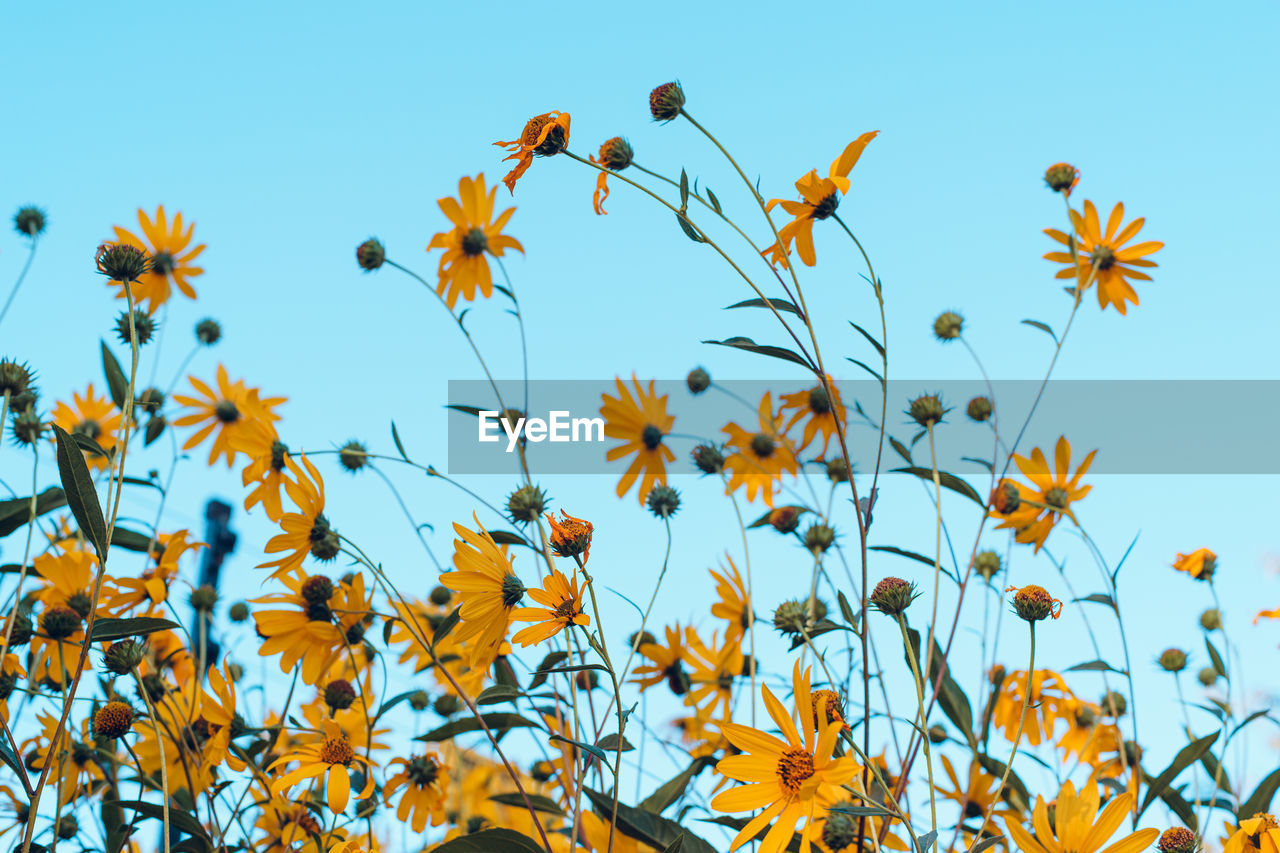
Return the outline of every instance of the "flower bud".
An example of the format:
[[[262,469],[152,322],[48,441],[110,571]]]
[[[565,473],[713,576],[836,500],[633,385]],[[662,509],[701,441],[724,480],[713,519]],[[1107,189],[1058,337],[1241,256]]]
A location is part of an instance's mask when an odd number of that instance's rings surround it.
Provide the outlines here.
[[[836,483],[841,483],[848,482],[850,475],[850,469],[848,464],[841,455],[825,461],[826,475],[831,482]]]
[[[1170,648],[1162,652],[1158,660],[1160,667],[1166,671],[1173,673],[1177,673],[1183,671],[1187,665],[1187,655],[1185,651],[1177,648]]]
[[[189,599],[192,607],[199,613],[203,613],[207,614],[212,612],[218,600],[218,594],[216,590],[213,586],[207,584],[199,586],[192,592]]]
[[[599,680],[596,671],[592,670],[579,670],[574,677],[574,681],[577,689],[585,691],[591,691],[598,687]]]
[[[23,395],[31,389],[34,379],[34,374],[28,365],[6,358],[0,360],[0,396],[9,395],[11,407],[14,399]]]
[[[627,140],[621,137],[613,137],[602,144],[599,150],[598,161],[605,167],[614,171],[620,171],[631,165],[634,156],[632,147]]]
[[[702,367],[698,367],[688,373],[686,380],[687,386],[690,392],[696,395],[700,394],[707,390],[711,383],[711,378],[708,372]]]
[[[772,622],[775,628],[782,634],[797,636],[803,634],[809,626],[809,614],[807,604],[798,600],[789,600],[783,602],[775,609]]]
[[[1047,186],[1053,191],[1069,195],[1072,189],[1077,185],[1080,175],[1078,170],[1072,165],[1062,162],[1051,165],[1045,172],[1044,179]]]
[[[10,649],[19,647],[29,642],[34,633],[32,621],[25,613],[15,611],[11,613],[13,624],[10,634]],[[0,631],[8,630],[8,618],[0,626]],[[4,633],[0,633],[1,638]]]
[[[724,470],[725,459],[721,451],[713,445],[703,444],[694,448],[692,455],[695,466],[705,474],[717,474]]]
[[[95,264],[98,271],[113,281],[130,282],[136,281],[151,269],[151,259],[142,249],[126,243],[104,243],[99,246],[95,256]]]
[[[650,632],[646,630],[641,632],[634,632],[629,636],[628,641],[630,648],[637,651],[643,646],[649,644],[655,644],[657,641],[655,636]]]
[[[678,82],[671,82],[660,85],[652,90],[649,97],[650,113],[656,121],[671,121],[680,115],[681,109],[685,102],[685,94]]]
[[[514,521],[525,524],[535,521],[546,509],[548,498],[545,492],[540,487],[532,485],[524,485],[519,488],[508,497],[507,506],[509,512]]]
[[[40,625],[44,634],[55,640],[63,640],[73,635],[81,627],[82,617],[75,610],[65,606],[55,606],[45,610],[40,619]]]
[[[450,589],[441,585],[435,585],[429,593],[429,599],[432,604],[439,606],[446,606],[452,599],[453,594]]]
[[[1213,686],[1218,679],[1218,672],[1212,667],[1205,667],[1200,669],[1197,676],[1200,683],[1206,687]]]
[[[834,543],[836,536],[835,530],[826,524],[820,523],[815,523],[806,530],[804,538],[806,548],[816,554],[825,553]]]
[[[325,686],[323,694],[324,702],[332,712],[350,708],[356,699],[356,693],[350,682],[344,679],[334,679]]]
[[[1030,585],[1019,588],[1010,586],[1006,591],[1014,591],[1013,606],[1014,613],[1029,623],[1043,620],[1051,616],[1056,619],[1060,614],[1062,606],[1061,601],[1055,599],[1043,588],[1037,585]]]
[[[979,423],[987,421],[991,416],[993,412],[993,406],[991,400],[985,396],[976,396],[968,402],[966,409],[966,415],[972,420]]]
[[[1127,709],[1127,701],[1124,695],[1116,691],[1107,691],[1100,699],[1098,703],[1104,715],[1118,718],[1124,715]]]
[[[229,610],[229,616],[232,621],[236,623],[242,623],[248,620],[250,614],[250,610],[246,602],[241,601],[233,604]]]
[[[150,341],[159,325],[145,310],[135,309],[133,313],[133,326],[132,331],[136,332],[138,345],[142,346]],[[120,313],[116,321],[116,332],[120,341],[125,344],[130,344],[132,337],[129,313],[125,311]]]
[[[939,315],[935,320],[933,327],[934,334],[939,341],[946,342],[959,338],[962,333],[963,325],[963,317],[957,313],[950,311],[946,311]]]
[[[356,250],[356,257],[358,265],[367,272],[379,269],[385,261],[385,248],[381,242],[375,238],[370,238],[359,245]]]
[[[417,690],[409,696],[408,703],[413,710],[420,712],[431,706],[431,699],[428,693],[423,690]]]
[[[1219,609],[1214,608],[1203,611],[1199,618],[1200,625],[1206,631],[1212,631],[1220,629],[1222,625]]]
[[[803,508],[794,506],[783,506],[772,509],[768,515],[768,522],[778,533],[787,534],[794,532],[798,528],[800,516],[803,512]]]
[[[29,205],[20,208],[13,217],[14,229],[21,235],[34,238],[44,231],[47,220],[45,212],[38,207]]]
[[[931,744],[939,744],[944,743],[947,739],[947,733],[945,727],[941,724],[934,724],[928,728],[928,737]]]
[[[912,400],[906,413],[918,424],[922,427],[928,427],[941,422],[948,409],[944,408],[938,395],[926,394]]]
[[[341,465],[349,472],[356,473],[368,464],[368,452],[366,447],[362,442],[353,439],[343,445],[338,454]]]
[[[301,585],[300,592],[302,598],[309,604],[314,605],[327,603],[336,591],[330,577],[318,574],[310,577]]]
[[[434,711],[438,714],[445,717],[450,716],[455,713],[462,707],[462,703],[457,696],[451,693],[445,693],[437,697],[432,706]]]
[[[211,318],[206,318],[198,323],[195,329],[195,334],[198,342],[206,346],[211,346],[218,342],[222,336],[222,329],[219,322]]]
[[[664,484],[653,486],[648,495],[646,502],[648,509],[657,517],[661,519],[667,519],[675,515],[680,506],[680,495],[677,490]]]
[[[919,594],[914,584],[898,577],[888,576],[879,581],[873,590],[868,601],[882,613],[893,616],[901,616]]]
[[[104,664],[108,671],[116,675],[126,675],[132,672],[142,661],[145,655],[145,647],[140,643],[130,638],[113,642],[104,653]]]
[[[993,577],[999,573],[1002,567],[1002,562],[998,553],[992,550],[984,550],[975,555],[973,563],[973,568],[987,583],[991,582]]]

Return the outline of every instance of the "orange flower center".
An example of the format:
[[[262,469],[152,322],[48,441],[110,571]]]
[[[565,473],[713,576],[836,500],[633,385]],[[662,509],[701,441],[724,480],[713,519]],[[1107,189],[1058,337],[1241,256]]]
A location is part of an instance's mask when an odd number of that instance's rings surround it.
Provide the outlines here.
[[[554,614],[557,619],[561,619],[567,621],[571,621],[581,612],[573,600],[565,600],[555,609]]]
[[[804,782],[814,775],[813,756],[805,750],[797,748],[789,748],[783,752],[779,758],[776,771],[783,791],[789,796],[793,796],[797,794]]]
[[[838,694],[828,689],[822,689],[811,692],[811,699],[814,715],[815,728],[819,730],[825,725],[832,723],[844,723]]]
[[[344,737],[330,737],[325,740],[320,749],[320,759],[328,764],[348,766],[354,758],[354,751],[349,741]]]

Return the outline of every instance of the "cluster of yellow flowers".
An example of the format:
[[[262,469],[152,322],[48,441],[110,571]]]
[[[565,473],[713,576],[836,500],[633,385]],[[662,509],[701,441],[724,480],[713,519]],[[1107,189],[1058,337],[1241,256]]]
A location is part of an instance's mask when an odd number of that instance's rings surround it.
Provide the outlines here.
[[[1207,842],[1229,853],[1278,853],[1280,827],[1268,812],[1280,770],[1246,790],[1229,747],[1253,720],[1214,593],[1217,555],[1205,548],[1177,555],[1171,567],[1203,583],[1214,603],[1199,620],[1210,664],[1198,673],[1211,705],[1167,728],[1158,753],[1176,744],[1164,768],[1138,745],[1132,649],[1124,635],[1118,581],[1076,513],[1092,487],[1084,482],[1097,450],[1076,463],[1064,435],[1052,449],[1019,453],[1020,430],[1000,430],[997,400],[976,396],[965,415],[992,430],[987,496],[938,466],[934,437],[950,411],[936,394],[906,402],[913,439],[899,442],[887,428],[889,358],[882,281],[841,212],[853,171],[879,131],[860,134],[821,176],[815,168],[794,182],[799,198],[765,200],[725,147],[691,115],[679,83],[656,87],[648,99],[654,121],[684,122],[715,145],[743,181],[752,214],[768,232],[754,241],[708,188],[640,166],[629,141],[614,136],[587,158],[571,151],[569,114],[553,110],[528,120],[518,139],[499,143],[516,165],[501,182],[512,192],[537,157],[563,156],[595,171],[594,210],[603,215],[611,178],[674,213],[684,237],[721,255],[791,342],[770,347],[743,336],[717,342],[804,370],[793,386],[741,401],[747,415],[697,442],[683,464],[719,481],[738,518],[702,625],[649,622],[666,577],[679,494],[669,398],[652,381],[619,378],[600,397],[618,497],[634,495],[667,530],[667,553],[637,628],[602,621],[591,554],[595,525],[551,505],[521,444],[514,491],[493,502],[463,487],[475,504],[452,518],[452,569],[406,595],[375,550],[344,537],[326,513],[326,484],[314,457],[329,452],[355,474],[383,460],[459,485],[411,459],[394,430],[394,456],[352,440],[336,451],[296,452],[281,437],[285,401],[217,367],[187,393],[138,384],[159,310],[177,297],[196,300],[194,225],[179,214],[137,212],[140,234],[120,227],[97,249],[96,266],[126,306],[115,324],[127,364],[102,344],[105,394],[90,383],[44,415],[33,369],[9,353],[0,362],[1,419],[14,444],[0,451],[6,465],[32,465],[38,488],[0,502],[0,535],[24,542],[21,562],[4,566],[3,640],[0,646],[0,788],[10,805],[0,836],[12,833],[19,851],[1197,853]],[[1009,671],[998,628],[983,621],[979,666],[962,668],[954,643],[966,597],[1004,601],[1003,586],[1008,564],[985,538],[1000,536],[1030,560],[1065,520],[1097,557],[1106,589],[1075,601],[1102,604],[1117,621],[1123,668],[1099,658],[1060,673],[1036,664],[1036,632],[1054,629],[1065,605],[1040,584],[1005,588],[1013,614],[1028,627],[1026,667]],[[279,531],[257,547],[265,595],[220,611],[217,589],[188,581],[192,562],[211,547],[164,523],[168,486],[127,466],[143,446],[174,434],[173,455],[208,446],[207,465],[239,469],[245,511],[261,511]],[[506,233],[515,208],[499,211],[485,176],[462,177],[457,196],[438,200],[451,227],[426,242],[438,253],[434,282],[390,259],[382,242],[368,239],[356,249],[366,273],[390,266],[426,284],[464,335],[459,305],[504,296],[520,319],[506,250],[525,251]],[[1137,302],[1156,243],[1115,204],[1104,228],[1092,201],[1071,202],[1080,178],[1074,166],[1054,164],[1044,181],[1066,201],[1067,230],[1046,229],[1059,247],[1045,255],[1069,282],[1070,314],[1045,382],[1087,295],[1123,314]],[[833,219],[864,263],[880,334],[855,326],[876,352],[871,364],[850,359],[881,382],[874,401],[844,400],[828,370],[809,307],[824,297],[808,278],[816,267],[815,225]],[[847,439],[854,413],[931,490],[934,556],[868,543],[883,454],[858,471]],[[810,594],[768,608],[755,601],[748,530],[771,530],[793,542]],[[943,488],[981,508],[968,561],[944,567]],[[135,530],[119,515],[125,489],[151,489],[161,496],[151,530]],[[652,761],[643,758],[646,741],[679,765],[644,799],[623,794],[630,774],[652,782]],[[919,580],[869,576],[869,551],[896,553],[922,567]],[[1189,653],[1167,648],[1157,657],[1181,701]],[[44,212],[24,207],[14,219],[33,250],[45,227]],[[757,633],[774,630],[789,645],[788,661],[758,656]],[[964,318],[946,311],[933,324],[941,343],[963,340]],[[1104,693],[1081,699],[1071,671],[1100,674]],[[56,456],[58,483],[39,490],[41,456]],[[279,665],[261,684],[245,668],[255,656]],[[220,342],[218,322],[196,326],[197,348]],[[718,386],[702,368],[688,374],[695,396]],[[403,721],[423,715],[435,726],[409,740]],[[185,627],[175,606],[179,588],[196,614]],[[647,713],[654,708],[680,708],[663,724]],[[961,669],[986,676],[962,687]]]

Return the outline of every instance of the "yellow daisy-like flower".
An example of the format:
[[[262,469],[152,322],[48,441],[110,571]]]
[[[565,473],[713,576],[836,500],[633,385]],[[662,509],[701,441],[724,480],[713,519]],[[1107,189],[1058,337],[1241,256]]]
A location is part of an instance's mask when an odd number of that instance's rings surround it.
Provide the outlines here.
[[[102,609],[114,616],[118,616],[145,604],[144,614],[159,610],[167,599],[168,590],[179,569],[179,560],[185,553],[207,547],[206,543],[189,541],[190,532],[184,529],[170,534],[162,534],[156,537],[156,564],[147,568],[137,577],[120,577],[111,579],[103,588]]]
[[[515,610],[526,590],[514,572],[511,559],[505,549],[501,548],[473,514],[478,530],[472,531],[457,523],[453,525],[455,533],[453,563],[456,570],[440,575],[440,583],[460,595],[459,625],[452,633],[453,640],[470,644],[470,663],[473,668],[486,670],[497,656],[506,637]]]
[[[484,176],[482,172],[474,178],[460,178],[458,198],[445,197],[438,200],[439,207],[454,226],[452,230],[434,234],[426,250],[443,249],[444,253],[439,261],[437,290],[451,310],[460,297],[466,302],[475,301],[477,288],[486,299],[492,295],[493,281],[487,255],[503,257],[508,248],[524,253],[523,247],[516,239],[501,232],[515,211],[514,207],[506,209],[494,221],[493,217],[496,187],[487,191]]]
[[[307,805],[309,794],[304,791],[297,801],[284,798],[273,797],[262,805],[254,828],[266,834],[254,842],[254,849],[270,853],[325,853],[325,847],[316,845],[315,837],[325,838],[326,833],[321,822]]]
[[[1016,541],[1024,544],[1033,543],[1036,553],[1042,547],[1049,533],[1063,515],[1076,521],[1071,504],[1082,499],[1091,491],[1091,486],[1081,485],[1080,481],[1091,465],[1097,450],[1091,451],[1071,474],[1071,447],[1065,437],[1059,437],[1055,447],[1054,470],[1050,470],[1044,452],[1039,448],[1033,449],[1030,458],[1015,454],[1013,458],[1019,469],[1030,481],[1030,485],[1003,479],[996,491],[993,502],[992,517],[1003,519],[997,529],[1013,528]],[[1011,500],[1010,486],[1016,490],[1016,500]]]
[[[351,792],[349,768],[353,765],[369,767],[369,761],[356,753],[351,743],[335,722],[328,720],[324,722],[324,738],[320,743],[307,745],[281,757],[272,764],[269,770],[276,771],[291,763],[298,763],[298,767],[273,781],[271,785],[272,794],[281,795],[302,780],[327,778],[326,791],[326,804],[337,815],[345,810]],[[365,772],[366,784],[364,789],[356,795],[359,800],[367,797],[375,785],[372,772]]]
[[[191,247],[195,225],[189,222],[184,229],[183,217],[179,211],[170,223],[162,204],[151,219],[142,209],[137,210],[142,237],[118,226],[113,227],[117,242],[131,245],[146,252],[151,258],[151,268],[131,285],[135,301],[148,303],[147,313],[154,313],[157,308],[169,300],[174,284],[187,298],[196,299],[196,293],[189,280],[202,274],[204,270],[193,263],[206,247],[203,243]],[[123,284],[116,298],[125,298]]]
[[[323,511],[325,506],[324,483],[320,473],[303,454],[300,458],[303,468],[289,456],[285,460],[286,466],[295,479],[285,479],[284,484],[286,492],[298,511],[284,513],[278,522],[283,532],[269,539],[264,548],[266,554],[285,553],[282,557],[260,564],[258,568],[274,568],[271,578],[300,569],[305,557],[310,554],[323,562],[333,561],[340,552],[340,542]]]
[[[274,593],[252,600],[257,603],[281,606],[273,609],[256,609],[253,614],[258,634],[264,638],[257,653],[264,657],[280,654],[281,672],[290,673],[301,664],[300,675],[305,684],[316,684],[337,663],[348,646],[347,631],[371,611],[370,598],[364,587],[363,575],[355,574],[350,583],[340,582],[336,584],[324,575],[307,575],[300,569],[293,569],[280,576],[289,591],[285,593]]]
[[[1178,553],[1172,567],[1177,570],[1188,573],[1193,579],[1207,581],[1211,579],[1216,568],[1217,556],[1211,549],[1201,547],[1188,554]]]
[[[242,379],[230,382],[226,366],[219,364],[216,374],[217,391],[193,375],[187,378],[198,396],[175,394],[174,399],[177,403],[196,410],[174,420],[174,426],[201,426],[183,445],[183,449],[192,449],[212,434],[214,438],[208,462],[212,466],[221,455],[225,457],[228,469],[234,464],[237,452],[232,446],[232,438],[246,429],[249,421],[271,424],[281,418],[272,410],[286,401],[285,397],[261,398],[259,390],[247,387]]]
[[[586,848],[594,853],[607,853],[610,849],[610,827],[609,822],[588,811],[583,811],[580,816],[580,837]],[[629,836],[616,829],[612,834],[612,853],[662,853],[658,849]]]
[[[796,823],[802,821],[800,850],[807,853],[812,849],[814,818],[843,798],[841,786],[851,781],[859,769],[851,756],[832,757],[840,727],[830,723],[815,730],[808,669],[802,675],[797,662],[793,674],[793,688],[801,727],[798,731],[789,712],[765,685],[761,689],[766,709],[786,740],[747,726],[726,722],[721,727],[729,741],[745,754],[726,757],[715,766],[719,774],[747,784],[720,793],[710,802],[713,809],[724,812],[762,811],[751,819],[734,838],[729,851],[738,849],[772,823],[759,848],[760,853],[777,853],[786,849],[796,833]]]
[[[771,392],[762,397],[758,410],[759,431],[750,431],[732,422],[721,429],[729,436],[725,447],[734,451],[727,456],[724,466],[730,477],[726,494],[745,486],[748,501],[754,501],[758,495],[762,497],[766,505],[772,507],[775,488],[783,473],[797,474],[797,464],[793,449],[785,438],[782,417],[774,414]]]
[[[503,182],[513,195],[515,184],[532,163],[534,156],[552,156],[566,149],[570,132],[570,117],[568,113],[553,111],[531,118],[526,124],[518,140],[493,143],[512,152],[503,161],[514,159],[518,161],[511,171],[504,177]]]
[[[57,402],[52,413],[53,422],[69,433],[86,437],[93,440],[110,455],[116,447],[122,416],[109,398],[98,397],[91,382],[83,395],[73,391],[73,405],[61,401]],[[87,465],[96,470],[105,470],[109,465],[109,457],[85,449],[83,453]]]
[[[735,680],[744,674],[745,660],[739,640],[725,640],[722,644],[717,642],[717,636],[713,634],[709,645],[703,642],[694,629],[688,629],[685,640],[684,662],[689,666],[689,690],[684,699],[685,705],[696,706],[708,716],[717,716],[728,719],[732,702],[732,686]]]
[[[786,267],[793,242],[803,263],[809,266],[816,264],[812,232],[814,222],[828,218],[834,214],[838,206],[841,194],[848,192],[850,185],[848,176],[867,145],[879,132],[871,131],[863,134],[849,144],[831,164],[827,177],[820,178],[815,168],[795,182],[795,186],[801,197],[800,201],[771,199],[766,206],[767,211],[780,204],[794,219],[779,230],[777,242],[763,252],[773,263]]]
[[[438,826],[445,821],[446,788],[449,781],[448,770],[434,755],[426,754],[409,759],[397,758],[391,762],[391,767],[400,766],[400,770],[388,779],[384,792],[385,802],[389,805],[396,791],[403,787],[404,791],[396,810],[397,819],[403,823],[410,819],[413,832],[422,832],[429,821],[432,826]]]
[[[1043,255],[1046,259],[1068,265],[1054,276],[1059,279],[1076,278],[1078,287],[1084,289],[1093,275],[1099,304],[1104,311],[1108,304],[1124,315],[1130,302],[1137,306],[1139,299],[1129,280],[1151,281],[1151,277],[1137,268],[1152,268],[1158,265],[1145,257],[1163,248],[1163,242],[1149,241],[1126,246],[1138,233],[1145,222],[1144,218],[1135,219],[1121,230],[1124,211],[1123,203],[1116,204],[1108,219],[1105,232],[1100,227],[1098,214],[1093,202],[1085,200],[1083,214],[1073,210],[1069,211],[1075,234],[1070,236],[1056,229],[1046,229],[1045,233],[1069,249],[1075,241],[1075,255],[1068,251],[1054,251]]]
[[[246,454],[250,461],[242,470],[242,483],[246,488],[252,486],[244,501],[245,512],[260,504],[269,519],[278,522],[284,513],[281,495],[288,477],[286,461],[289,455],[288,446],[280,440],[274,425],[268,422],[250,420],[245,423],[245,428],[229,436],[229,445],[232,450]]]
[[[634,395],[621,378],[615,378],[618,397],[602,394],[601,415],[605,418],[604,435],[624,442],[606,451],[606,459],[611,462],[634,454],[634,458],[616,487],[617,495],[622,498],[640,478],[638,498],[642,505],[654,484],[667,484],[666,464],[675,461],[674,453],[663,444],[663,438],[673,429],[675,418],[667,412],[667,395],[656,395],[652,379],[646,390],[633,375],[631,382],[635,391]]]
[[[934,786],[941,798],[955,802],[961,814],[961,823],[967,837],[976,833],[981,823],[987,815],[1004,818],[1016,818],[1020,812],[1000,804],[997,794],[1000,786],[999,779],[986,772],[978,761],[971,761],[966,779],[961,782],[950,759],[943,754],[942,759],[943,768],[951,787],[949,791],[940,784]],[[977,825],[970,827],[962,825],[969,820],[977,821]]]
[[[1050,820],[1049,807],[1041,796],[1037,796],[1032,821],[1034,833],[1028,831],[1017,818],[1006,818],[1005,823],[1008,834],[1022,853],[1093,853],[1101,849],[1103,853],[1139,853],[1149,847],[1161,833],[1155,828],[1138,830],[1105,847],[1133,807],[1133,794],[1125,793],[1115,796],[1099,816],[1099,796],[1096,784],[1090,782],[1078,793],[1072,782],[1066,781],[1056,798],[1054,819]]]
[[[780,415],[784,418],[790,409],[791,414],[784,427],[787,432],[803,421],[805,425],[798,450],[805,450],[820,432],[822,436],[822,454],[826,453],[831,439],[837,435],[837,418],[842,425],[846,418],[846,411],[833,381],[829,384],[834,394],[834,399],[821,384],[806,391],[780,395],[782,400]]]
[[[710,574],[715,581],[718,599],[711,607],[711,614],[726,621],[725,636],[726,641],[735,641],[744,636],[751,621],[751,601],[748,589],[739,571],[730,556],[726,552],[725,559],[728,567],[720,572],[710,569]]]
[[[1267,813],[1257,813],[1253,817],[1238,821],[1238,828],[1226,841],[1223,848],[1223,853],[1277,853],[1280,849],[1280,825],[1274,815]],[[1232,831],[1228,824],[1228,832]]]
[[[1073,695],[1060,675],[1050,670],[1036,669],[1031,680],[1031,693],[1023,731],[1023,735],[1031,746],[1037,746],[1044,740],[1051,739],[1057,721],[1074,718],[1071,704]],[[1002,730],[1010,743],[1015,740],[1028,680],[1026,670],[1008,673],[1003,681],[992,714],[992,724]]]
[[[536,622],[513,635],[512,641],[526,647],[544,641],[573,625],[585,626],[590,624],[590,618],[583,612],[582,593],[576,572],[571,580],[558,570],[553,569],[544,579],[541,588],[528,589],[528,595],[543,607],[520,607],[512,611],[511,616],[514,621]]]
[[[644,690],[660,682],[665,681],[674,695],[683,695],[689,688],[689,678],[682,665],[685,649],[683,634],[679,625],[665,627],[666,646],[655,642],[640,643],[636,651],[649,662],[635,668],[632,681]]]

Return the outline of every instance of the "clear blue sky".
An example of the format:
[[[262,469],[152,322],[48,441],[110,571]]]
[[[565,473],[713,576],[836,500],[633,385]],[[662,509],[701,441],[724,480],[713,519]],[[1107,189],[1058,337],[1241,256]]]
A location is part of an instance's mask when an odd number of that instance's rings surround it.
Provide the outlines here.
[[[6,130],[0,143],[0,209],[31,202],[47,207],[51,222],[34,269],[0,335],[0,352],[33,362],[50,401],[99,378],[97,348],[119,309],[90,265],[94,246],[141,207],[184,211],[207,246],[198,304],[175,303],[159,372],[167,382],[201,316],[223,319],[227,339],[192,368],[207,377],[218,360],[265,391],[289,395],[283,433],[295,447],[328,448],[354,436],[387,453],[392,418],[414,456],[443,464],[445,382],[481,376],[433,299],[395,271],[361,276],[351,255],[360,239],[378,234],[396,260],[429,274],[425,243],[446,223],[434,204],[465,174],[503,175],[494,140],[514,138],[528,116],[556,108],[573,114],[571,149],[585,156],[611,135],[626,135],[647,167],[697,176],[764,239],[732,175],[690,126],[651,124],[644,99],[651,86],[679,77],[692,113],[721,136],[768,195],[790,196],[797,176],[828,163],[857,133],[878,128],[841,210],[869,249],[886,286],[894,376],[927,380],[973,375],[960,350],[939,348],[929,332],[933,316],[947,307],[964,312],[973,343],[996,378],[1038,378],[1050,353],[1047,337],[1017,322],[1033,316],[1060,328],[1069,306],[1040,255],[1051,247],[1041,228],[1061,225],[1061,203],[1039,181],[1045,165],[1065,158],[1084,172],[1078,195],[1148,217],[1144,234],[1167,244],[1128,318],[1086,304],[1057,372],[1067,378],[1278,378],[1273,340],[1280,299],[1273,264],[1275,143],[1280,127],[1273,105],[1280,9],[1273,3],[880,4],[698,5],[232,4],[198,8],[182,4],[8,4],[0,21]],[[529,252],[509,266],[526,308],[534,377],[608,379],[616,374],[676,378],[700,363],[718,377],[803,379],[788,367],[699,344],[738,333],[776,341],[767,317],[719,310],[750,295],[708,251],[683,239],[668,213],[617,184],[604,219],[590,210],[594,174],[562,157],[537,162],[517,188],[511,232]],[[1194,621],[1205,591],[1166,568],[1174,553],[1206,545],[1220,553],[1223,602],[1254,673],[1274,670],[1280,628],[1246,624],[1259,607],[1278,605],[1275,477],[1101,477],[1081,511],[1084,522],[1113,559],[1141,532],[1122,581],[1142,683],[1156,679],[1147,661],[1168,644],[1200,648]],[[613,477],[542,478],[568,511],[589,509],[599,532],[592,558],[603,581],[640,600],[661,557],[661,525],[612,497]],[[377,480],[348,481],[326,460],[334,524],[387,562],[410,587],[425,593],[435,576]],[[874,305],[850,272],[856,259],[833,228],[818,228],[818,257],[830,260],[811,286],[830,354],[864,355],[846,319],[872,325]],[[691,478],[676,529],[676,577],[709,597],[705,571],[736,538],[728,505]],[[873,540],[929,552],[928,506],[915,483],[889,483]],[[209,494],[240,498],[238,475],[188,462],[168,523],[195,525]],[[788,581],[804,556],[759,534],[753,548],[761,609],[796,593]],[[456,494],[394,470],[418,517],[436,524],[435,550],[449,554],[448,522],[466,518]],[[518,376],[511,321],[495,306],[480,306],[468,322],[505,377]],[[256,592],[258,552],[270,525],[236,515],[243,547],[228,569],[228,596]],[[0,236],[0,288],[18,272],[25,244],[7,228]],[[1053,584],[1047,563],[1019,552],[1013,581]],[[1058,534],[1082,593],[1092,591],[1084,553]],[[657,607],[658,620],[708,618],[671,594]],[[1048,639],[1045,664],[1069,666],[1079,652]],[[10,482],[26,477],[9,447],[0,453],[0,475]],[[471,485],[498,500],[515,482],[491,476]],[[1230,441],[1232,421],[1249,416],[1245,400],[1206,441]],[[872,565],[872,577],[914,568],[887,555]],[[1152,737],[1157,769],[1177,745]],[[612,603],[616,624],[631,627],[629,606]],[[952,523],[967,531],[973,515],[960,505]],[[1097,677],[1080,673],[1074,683],[1089,696]],[[1056,630],[1077,637],[1070,614]],[[146,497],[127,510],[149,516]]]

